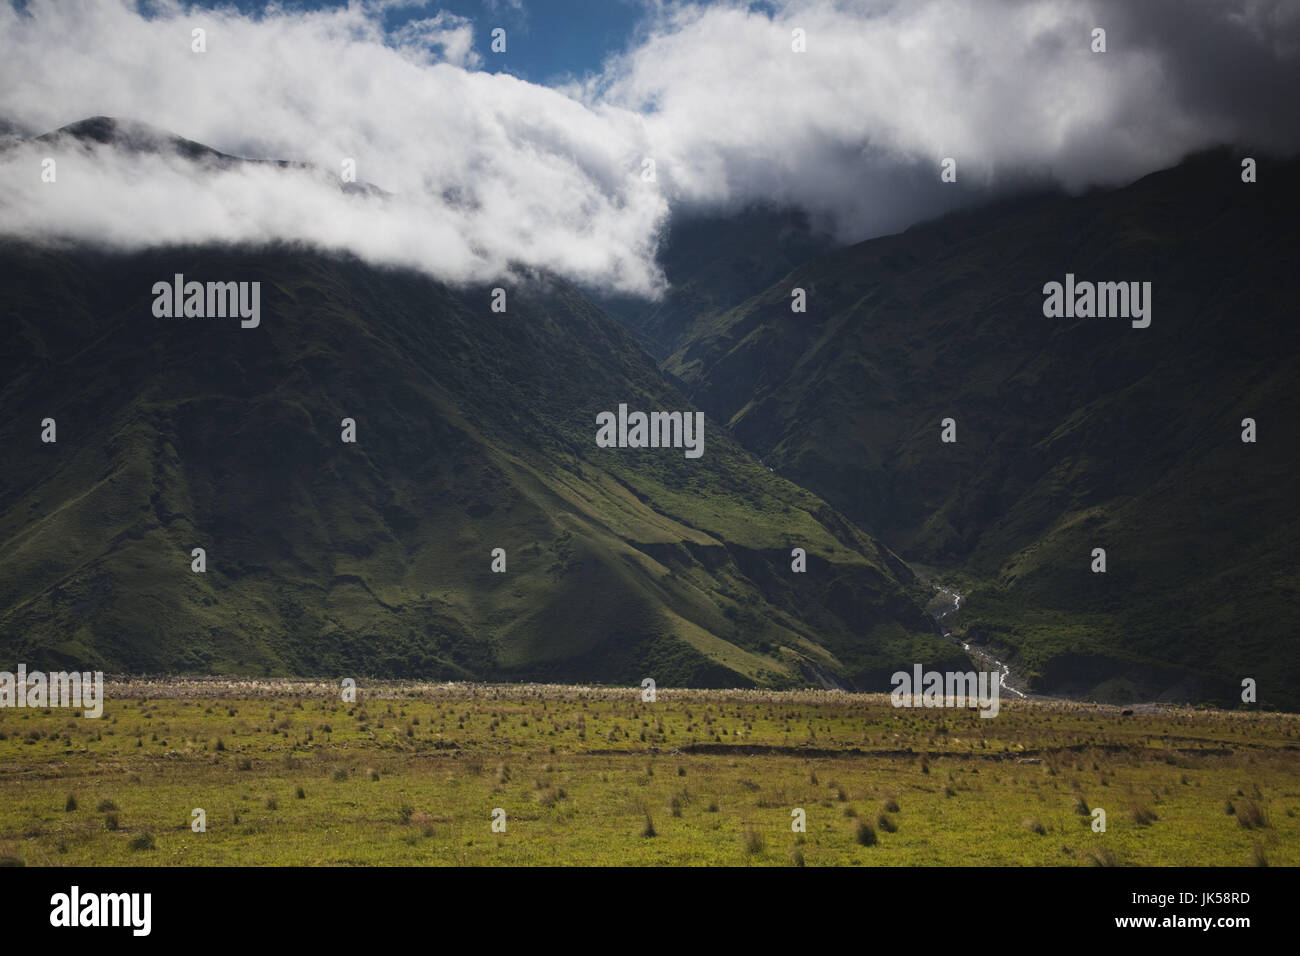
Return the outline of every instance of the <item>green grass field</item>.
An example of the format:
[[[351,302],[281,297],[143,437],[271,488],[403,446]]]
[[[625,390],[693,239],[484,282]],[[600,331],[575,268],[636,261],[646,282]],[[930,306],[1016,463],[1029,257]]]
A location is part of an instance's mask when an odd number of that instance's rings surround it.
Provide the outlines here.
[[[107,685],[104,716],[94,721],[67,710],[0,709],[0,861],[30,865],[883,865],[1295,865],[1300,863],[1300,716],[1148,707],[1126,717],[1119,708],[1078,704],[1004,701],[995,719],[964,709],[894,709],[886,696],[796,691],[659,691],[656,702],[641,702],[639,689],[386,683],[360,688],[356,704],[342,703],[336,686],[310,682],[140,681]],[[1106,811],[1106,832],[1093,832],[1091,808]],[[806,833],[792,832],[792,809],[806,813]],[[493,809],[506,811],[506,832],[492,832]],[[190,828],[195,807],[206,811],[206,832]]]

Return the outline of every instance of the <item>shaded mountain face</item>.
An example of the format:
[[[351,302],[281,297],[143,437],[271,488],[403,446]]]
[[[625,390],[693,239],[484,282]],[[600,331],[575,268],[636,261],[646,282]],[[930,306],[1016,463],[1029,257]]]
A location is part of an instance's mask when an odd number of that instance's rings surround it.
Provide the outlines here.
[[[1240,156],[1218,150],[1120,189],[1077,197],[1039,196],[950,217],[812,259],[755,296],[696,322],[672,340],[664,367],[711,417],[727,422],[738,439],[782,475],[816,492],[906,558],[945,568],[973,590],[957,623],[970,641],[993,641],[1046,691],[1238,701],[1243,677],[1259,680],[1261,704],[1300,707],[1300,645],[1290,620],[1300,580],[1300,537],[1295,506],[1300,335],[1295,319],[1299,163],[1260,161],[1259,183],[1242,183]],[[1046,317],[1044,285],[1080,281],[1151,282],[1150,326],[1136,329],[1126,318]],[[794,288],[806,290],[807,313],[790,310]],[[1258,423],[1256,443],[1241,440],[1246,417]],[[1092,572],[1096,547],[1106,549],[1106,573]],[[942,442],[942,420],[954,419],[956,442]]]
[[[967,663],[936,637],[907,568],[821,500],[772,473],[707,420],[702,457],[690,459],[678,448],[601,448],[595,443],[597,413],[619,409],[685,411],[690,407],[626,330],[571,288],[546,278],[506,282],[507,310],[493,312],[491,288],[452,289],[421,276],[295,250],[169,249],[129,255],[38,248],[0,244],[0,366],[5,414],[0,421],[0,656],[36,667],[117,671],[572,680],[706,686],[792,686],[819,682],[887,690],[889,673],[914,662]],[[238,317],[155,317],[154,285],[177,275],[198,282],[260,282],[260,323],[245,329]],[[808,572],[791,573],[791,549],[807,549]],[[195,548],[205,549],[206,571],[193,571]],[[344,442],[345,419],[354,420],[356,442]],[[493,572],[494,549],[502,549],[505,572]],[[52,418],[56,441],[41,441]]]
[[[658,261],[670,288],[661,300],[652,304],[635,298],[597,300],[623,321],[654,356],[663,359],[698,326],[762,291],[802,263],[835,247],[832,237],[815,228],[804,214],[796,210],[754,207],[732,216],[680,210],[672,216]]]

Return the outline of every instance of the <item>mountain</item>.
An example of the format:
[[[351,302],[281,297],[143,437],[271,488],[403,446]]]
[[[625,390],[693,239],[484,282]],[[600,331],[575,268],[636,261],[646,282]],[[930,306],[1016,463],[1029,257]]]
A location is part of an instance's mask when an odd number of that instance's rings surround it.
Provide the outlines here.
[[[732,215],[687,209],[674,210],[660,248],[659,265],[670,287],[660,300],[650,303],[635,297],[595,297],[600,304],[623,321],[654,356],[664,359],[696,324],[707,321],[769,286],[799,264],[836,247],[830,236],[815,229],[803,212],[769,206],[752,206]]]
[[[548,680],[707,686],[834,685],[887,690],[890,672],[913,665],[969,666],[959,649],[937,637],[910,569],[823,501],[770,471],[736,443],[718,421],[706,420],[703,456],[689,459],[681,449],[598,448],[595,416],[625,403],[633,410],[688,410],[691,405],[622,326],[571,286],[550,275],[506,279],[507,312],[491,311],[492,288],[452,288],[421,275],[293,248],[185,247],[124,254],[84,248],[48,248],[1,242],[0,430],[0,656],[35,668],[149,672]],[[198,282],[260,282],[260,323],[245,329],[238,318],[156,318],[153,286],[178,274]],[[791,550],[807,549],[807,573],[791,572]],[[191,570],[194,548],[205,549],[206,571]],[[356,443],[343,442],[344,418],[355,420]],[[506,572],[491,571],[497,547],[505,550]],[[101,123],[61,134],[93,138]],[[54,419],[57,441],[44,443],[45,419]]]
[[[341,192],[375,198],[389,195],[385,191],[370,183],[341,181],[338,177],[310,164],[280,160],[260,160],[238,157],[176,135],[143,122],[101,115],[82,120],[29,139],[52,150],[74,150],[89,151],[101,146],[110,146],[120,154],[140,154],[174,156],[207,170],[222,170],[246,166],[265,166],[310,172],[322,181],[337,186]],[[15,146],[24,141],[24,137],[17,135],[17,128],[0,121],[0,150]]]
[[[1300,333],[1295,321],[1299,161],[1260,160],[1258,183],[1241,181],[1241,154],[1221,148],[1121,188],[1077,196],[1035,195],[953,215],[804,261],[775,283],[679,330],[662,365],[689,396],[781,475],[815,492],[908,559],[939,568],[971,592],[955,627],[969,641],[991,643],[1042,692],[1238,701],[1243,677],[1258,680],[1261,704],[1300,708],[1300,645],[1289,620],[1300,583],[1300,533],[1293,497],[1298,449]],[[1081,281],[1151,282],[1151,326],[1137,329],[1125,318],[1046,318],[1044,286],[1069,274]],[[794,288],[807,290],[807,313],[790,310]],[[941,420],[955,419],[957,442],[941,442]],[[1242,442],[1244,418],[1257,421],[1258,442]],[[1106,550],[1106,573],[1092,572],[1093,548]]]

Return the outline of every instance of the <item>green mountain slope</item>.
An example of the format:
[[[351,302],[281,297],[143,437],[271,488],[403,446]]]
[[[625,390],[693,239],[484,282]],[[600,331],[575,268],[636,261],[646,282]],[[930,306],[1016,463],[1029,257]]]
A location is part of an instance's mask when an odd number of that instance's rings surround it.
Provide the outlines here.
[[[103,668],[107,671],[410,676],[445,678],[588,680],[635,685],[648,675],[663,685],[790,685],[825,681],[883,690],[889,672],[917,661],[963,663],[933,632],[907,568],[818,498],[770,472],[709,421],[703,458],[687,460],[680,449],[601,449],[594,444],[596,413],[617,408],[684,410],[688,405],[625,330],[571,288],[550,279],[508,284],[508,312],[490,311],[491,289],[453,290],[420,276],[294,250],[171,249],[128,256],[1,246],[0,401],[0,657],[39,667]],[[196,281],[261,281],[262,324],[245,330],[235,318],[154,318],[152,286],[176,273]],[[807,548],[809,572],[791,574],[790,549]],[[191,571],[191,548],[206,549],[207,573]],[[57,443],[41,443],[41,421],[57,422]],[[507,572],[491,573],[493,548],[506,550]],[[356,421],[357,443],[341,442],[342,419]]]
[[[674,341],[664,366],[708,413],[728,422],[738,439],[784,476],[814,491],[907,558],[942,567],[973,590],[958,623],[970,640],[995,642],[1043,690],[1235,700],[1244,676],[1259,680],[1261,703],[1300,707],[1300,645],[1289,622],[1300,579],[1300,536],[1294,504],[1300,336],[1295,320],[1299,162],[1261,162],[1259,183],[1242,184],[1238,155],[1217,150],[1121,189],[1077,197],[1039,196],[956,215],[812,259],[761,293],[705,321]],[[1042,288],[1069,273],[1081,280],[1153,282],[1152,324],[1140,330],[1122,318],[1046,318]],[[808,314],[790,312],[793,287],[807,289]],[[940,442],[940,421],[951,416],[957,423],[957,443]],[[1259,442],[1243,444],[1240,422],[1257,419]],[[1089,570],[1095,547],[1107,549],[1108,573]]]

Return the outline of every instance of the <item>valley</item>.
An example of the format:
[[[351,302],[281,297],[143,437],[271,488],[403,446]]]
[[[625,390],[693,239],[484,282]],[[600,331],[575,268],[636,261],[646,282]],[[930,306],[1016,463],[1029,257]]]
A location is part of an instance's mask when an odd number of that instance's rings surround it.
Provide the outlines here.
[[[767,232],[767,262],[780,279],[751,268],[755,283],[666,324],[664,304],[621,318],[653,346],[667,376],[774,472],[815,492],[909,563],[930,566],[966,597],[945,622],[956,639],[1011,666],[1027,693],[1123,703],[1142,699],[1239,705],[1243,680],[1267,673],[1259,703],[1300,708],[1300,657],[1288,610],[1300,596],[1300,525],[1288,493],[1300,423],[1300,345],[1289,297],[1300,203],[1295,160],[1271,162],[1279,177],[1264,190],[1242,180],[1239,151],[1220,149],[1196,155],[1126,186],[1078,195],[1042,193],[955,213],[899,233],[828,251],[801,246],[792,264],[785,225]],[[1129,321],[1044,316],[1044,293],[1079,277],[1114,276],[1126,283],[1099,285],[1107,314],[1129,311]],[[681,261],[670,248],[663,259],[681,295],[718,274],[735,275],[765,236],[756,228],[747,245]],[[791,312],[791,289],[807,290],[807,312]],[[1152,289],[1158,288],[1164,321],[1149,323]],[[1106,572],[1093,572],[1095,549],[1106,551]],[[1264,420],[1277,432],[1262,445]]]

